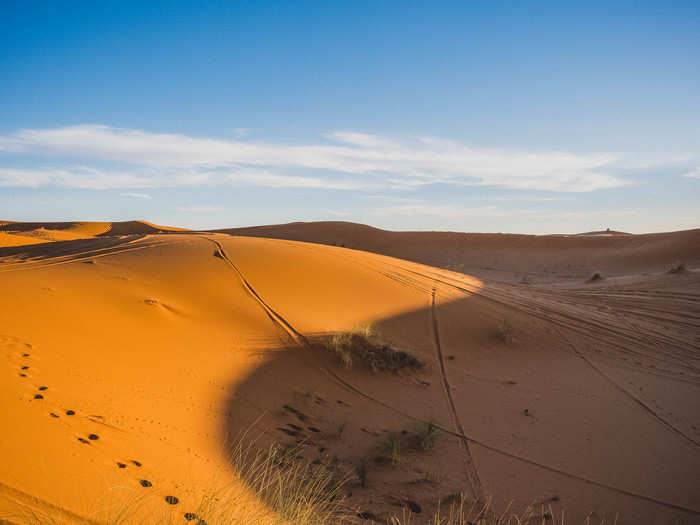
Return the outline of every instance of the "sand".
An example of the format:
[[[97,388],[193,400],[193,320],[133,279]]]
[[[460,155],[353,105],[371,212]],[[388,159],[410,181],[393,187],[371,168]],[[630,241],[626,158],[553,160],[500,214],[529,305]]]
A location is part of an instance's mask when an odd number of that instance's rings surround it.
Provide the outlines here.
[[[154,513],[186,524],[184,513],[197,511],[202,497],[221,484],[246,490],[246,482],[226,454],[242,431],[257,435],[261,444],[302,442],[298,455],[351,473],[365,463],[367,488],[353,478],[346,488],[350,506],[380,520],[414,509],[413,524],[425,523],[440,499],[462,490],[471,497],[492,498],[497,509],[547,502],[557,514],[566,509],[566,523],[579,523],[587,514],[621,523],[700,523],[700,274],[691,263],[688,271],[668,275],[662,263],[684,255],[696,262],[698,244],[681,249],[698,231],[665,234],[632,242],[627,236],[580,236],[548,241],[559,265],[580,265],[580,252],[587,246],[606,278],[588,283],[588,266],[574,277],[549,276],[547,282],[531,284],[505,282],[354,249],[298,241],[172,230],[136,222],[102,227],[14,226],[13,237],[44,229],[59,241],[0,248],[0,410],[6,423],[0,436],[0,517],[21,524],[17,508],[46,512],[69,524],[112,514],[127,502],[132,523],[147,522]],[[359,365],[344,369],[335,358],[308,344],[321,335],[370,325],[383,341],[411,351],[426,364],[421,370],[379,375]],[[537,250],[537,241],[495,236],[491,242],[512,275],[522,263],[537,270]],[[438,429],[428,451],[416,446],[416,435],[426,421]],[[442,240],[404,247],[414,258],[434,256]],[[618,249],[595,244],[574,249],[566,243],[606,242],[610,238],[629,243]],[[387,463],[389,440],[401,443],[397,465]],[[455,253],[474,253],[474,247],[454,246]],[[77,233],[84,238],[59,240]]]

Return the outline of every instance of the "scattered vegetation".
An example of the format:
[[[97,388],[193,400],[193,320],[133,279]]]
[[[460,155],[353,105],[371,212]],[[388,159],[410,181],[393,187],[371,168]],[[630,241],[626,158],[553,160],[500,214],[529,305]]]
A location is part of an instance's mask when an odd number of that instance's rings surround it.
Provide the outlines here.
[[[588,282],[592,282],[599,281],[603,279],[603,276],[601,272],[599,271],[595,271],[588,280]]]
[[[392,464],[393,465],[398,465],[401,461],[401,447],[400,436],[396,433],[393,432],[389,434],[386,445],[386,449]]]
[[[346,422],[343,422],[338,425],[336,429],[335,436],[338,439],[340,439],[346,427]]]
[[[434,514],[426,524],[431,525],[565,525],[573,522],[564,519],[564,512],[557,514],[553,509],[551,503],[532,504],[526,507],[520,512],[514,512],[510,506],[500,514],[493,509],[490,499],[484,503],[474,500],[470,500],[465,492],[457,492],[448,496],[442,500]],[[388,525],[413,525],[415,513],[405,508],[401,516],[395,516],[389,519]],[[610,521],[590,515],[580,523],[584,525],[614,525],[618,522],[616,517]]]
[[[351,368],[356,361],[376,372],[385,372],[396,373],[403,369],[415,369],[420,368],[424,365],[417,357],[408,351],[396,349],[389,345],[377,341],[370,327],[363,327],[360,332],[343,332],[324,337],[318,339],[317,345],[336,356],[345,368]]]
[[[504,317],[500,324],[498,325],[497,330],[497,335],[500,340],[506,344],[511,344],[514,339],[514,331],[512,326],[508,318]]]
[[[361,487],[366,488],[367,486],[367,469],[366,462],[363,458],[355,468],[355,472],[360,483]]]
[[[418,449],[424,451],[431,450],[434,446],[437,430],[436,425],[432,422],[423,422],[417,425],[415,432],[416,436],[416,445]]]
[[[687,270],[686,264],[682,261],[677,261],[669,268],[668,273],[671,274],[685,273]]]

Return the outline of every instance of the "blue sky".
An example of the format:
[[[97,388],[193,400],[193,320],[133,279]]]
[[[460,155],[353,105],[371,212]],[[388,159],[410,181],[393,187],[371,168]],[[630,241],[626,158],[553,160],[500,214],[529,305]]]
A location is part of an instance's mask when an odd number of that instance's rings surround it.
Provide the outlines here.
[[[0,218],[18,220],[122,220],[141,218],[164,224],[201,228],[264,224],[302,220],[350,220],[392,229],[565,233],[609,227],[634,232],[700,228],[700,2],[615,2],[147,2],[0,2]]]

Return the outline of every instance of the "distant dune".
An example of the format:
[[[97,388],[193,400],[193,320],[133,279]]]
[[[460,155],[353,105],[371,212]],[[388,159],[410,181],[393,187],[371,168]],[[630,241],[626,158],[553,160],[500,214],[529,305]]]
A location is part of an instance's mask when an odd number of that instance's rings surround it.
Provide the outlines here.
[[[22,222],[0,221],[0,247],[7,246],[15,246],[40,243],[92,238],[99,236],[137,235],[183,231],[187,229],[160,226],[144,221],[106,222]]]
[[[236,235],[285,239],[341,246],[382,254],[507,282],[515,282],[524,278],[540,282],[554,282],[562,279],[579,280],[586,278],[596,271],[612,276],[648,272],[663,272],[679,260],[693,267],[700,267],[700,229],[666,233],[634,235],[613,231],[604,231],[570,235],[533,235],[447,232],[401,232],[387,231],[356,223],[331,221],[327,222],[299,222],[286,224],[217,230],[221,233]]]
[[[269,524],[262,516],[279,509],[271,499],[249,492],[255,480],[228,455],[241,435],[263,449],[274,442],[287,453],[285,461],[319,468],[337,479],[348,478],[342,493],[356,523],[385,523],[393,516],[410,516],[412,525],[423,525],[462,494],[470,502],[491,498],[495,511],[519,511],[535,501],[536,524],[566,512],[566,524],[599,523],[697,523],[700,518],[697,475],[700,470],[700,275],[696,268],[699,230],[654,235],[562,236],[388,232],[350,223],[314,223],[227,230],[227,234],[180,231],[139,221],[116,223],[4,223],[0,232],[10,238],[40,239],[37,244],[0,247],[0,412],[4,420],[0,434],[0,523],[36,523],[26,516],[44,513],[55,523],[103,523],[126,511],[126,523],[226,523],[234,511],[255,509],[257,517],[244,523]],[[375,253],[370,250],[444,264],[468,264],[502,268],[498,276],[530,269],[536,285],[504,283]],[[376,371],[376,356],[410,356],[417,366]],[[621,274],[650,268],[664,271],[586,282],[588,267]],[[368,339],[375,354],[344,354],[339,342]],[[691,263],[686,270],[667,274],[664,265],[680,257]],[[577,276],[573,283],[557,273]]]

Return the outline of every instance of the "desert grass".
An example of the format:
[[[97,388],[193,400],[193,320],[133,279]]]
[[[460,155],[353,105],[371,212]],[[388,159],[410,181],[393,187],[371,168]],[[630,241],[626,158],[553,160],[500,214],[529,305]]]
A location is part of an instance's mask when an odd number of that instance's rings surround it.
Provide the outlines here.
[[[511,504],[503,512],[497,512],[493,507],[490,499],[485,502],[472,501],[463,493],[457,493],[447,497],[428,520],[426,525],[580,525],[616,525],[617,517],[610,521],[589,515],[582,521],[571,522],[566,520],[564,511],[558,514],[553,509],[550,503],[531,504],[525,507],[519,512],[514,511]],[[405,508],[401,515],[392,517],[387,521],[387,525],[413,525],[416,519],[414,514]]]
[[[322,336],[313,340],[316,346],[336,357],[345,368],[351,368],[356,362],[376,372],[396,373],[404,369],[416,369],[424,366],[423,362],[411,352],[393,347],[379,341],[370,326],[366,326],[357,331],[336,333],[329,336]]]
[[[433,422],[429,421],[427,422],[422,422],[417,425],[415,429],[416,445],[419,450],[425,451],[433,449],[438,428]]]
[[[669,268],[667,273],[671,274],[675,274],[682,273],[686,272],[687,270],[686,264],[682,261],[677,261]]]
[[[265,501],[271,508],[262,507],[236,488],[231,487],[207,493],[196,510],[185,520],[196,525],[358,525],[366,522],[359,518],[358,512],[345,505],[340,493],[344,485],[335,475],[313,470],[296,461],[289,468],[289,455],[274,445],[265,451],[248,448],[241,449],[239,459],[252,469],[245,476],[254,482],[250,487],[252,495]],[[441,499],[436,510],[426,521],[405,507],[400,513],[375,522],[390,525],[416,525],[420,522],[429,525],[617,525],[617,516],[609,520],[591,514],[581,520],[566,520],[564,511],[555,512],[551,504],[556,498],[541,503],[528,505],[519,511],[514,510],[512,504],[500,512],[494,508],[490,499],[485,502],[470,499],[464,492],[458,492]],[[92,517],[77,521],[68,519],[64,515],[38,511],[27,507],[10,516],[0,516],[0,523],[10,525],[64,525],[68,523],[103,525],[124,525],[136,523],[146,523],[154,525],[173,525],[183,523],[183,515],[179,513],[166,515],[154,513],[146,516],[139,512],[143,499],[104,508]],[[356,475],[364,487],[368,486],[364,461],[356,467]],[[440,482],[437,478],[424,481]]]
[[[512,325],[507,317],[504,317],[497,327],[496,333],[498,338],[505,344],[511,344],[514,340],[514,330]]]
[[[231,462],[244,483],[229,483],[205,490],[200,502],[183,517],[183,512],[154,511],[154,497],[135,496],[133,492],[123,493],[124,499],[116,503],[104,501],[98,502],[97,509],[80,518],[68,516],[57,508],[44,510],[27,505],[18,505],[14,512],[0,516],[0,522],[15,525],[62,525],[75,523],[101,525],[123,525],[135,523],[146,523],[154,525],[175,525],[187,521],[196,525],[315,525],[356,523],[356,514],[347,508],[344,498],[344,487],[351,477],[325,465],[316,465],[297,458],[297,448],[273,444],[263,450],[254,445],[240,442],[231,448]]]
[[[599,271],[594,271],[590,277],[587,282],[594,282],[599,281],[603,279],[603,274]]]

